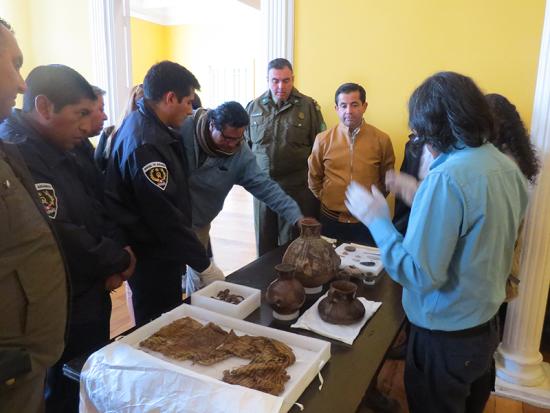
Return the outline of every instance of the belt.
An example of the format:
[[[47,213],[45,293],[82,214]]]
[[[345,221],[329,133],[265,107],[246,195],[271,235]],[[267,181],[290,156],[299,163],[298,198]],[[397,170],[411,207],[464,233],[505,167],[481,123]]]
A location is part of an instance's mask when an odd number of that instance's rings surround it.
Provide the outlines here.
[[[453,337],[471,337],[479,334],[486,331],[490,331],[493,325],[496,325],[497,321],[497,317],[495,316],[490,319],[490,320],[483,324],[466,329],[453,331],[433,330],[428,329],[415,325],[411,323],[413,327],[420,331],[424,332],[431,335]]]
[[[321,203],[321,213],[327,218],[341,223],[356,224],[360,222],[357,219],[347,211],[342,212],[338,211],[334,211],[330,210]]]

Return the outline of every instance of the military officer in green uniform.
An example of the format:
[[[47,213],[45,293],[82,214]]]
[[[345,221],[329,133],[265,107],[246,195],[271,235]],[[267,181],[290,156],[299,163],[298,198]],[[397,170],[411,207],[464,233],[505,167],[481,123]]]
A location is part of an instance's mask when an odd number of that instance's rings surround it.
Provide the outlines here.
[[[291,63],[287,59],[277,58],[268,63],[268,82],[269,90],[248,104],[247,111],[250,117],[250,125],[244,133],[261,169],[268,173],[298,204],[304,216],[319,217],[319,202],[309,190],[307,180],[308,165],[307,160],[311,152],[316,135],[326,128],[319,106],[315,100],[299,92],[293,85],[294,77]],[[294,233],[293,224],[285,221],[263,203],[254,198],[255,225],[258,255],[261,255],[291,240]]]
[[[64,265],[57,241],[53,234],[43,208],[38,199],[32,178],[15,145],[0,141],[0,315],[0,405],[0,413],[36,413],[43,410],[44,400],[44,383],[46,370],[58,360],[63,350],[67,315],[67,278]],[[9,25],[0,18],[0,122],[8,116],[17,94],[25,91],[25,84],[19,72],[23,57]]]

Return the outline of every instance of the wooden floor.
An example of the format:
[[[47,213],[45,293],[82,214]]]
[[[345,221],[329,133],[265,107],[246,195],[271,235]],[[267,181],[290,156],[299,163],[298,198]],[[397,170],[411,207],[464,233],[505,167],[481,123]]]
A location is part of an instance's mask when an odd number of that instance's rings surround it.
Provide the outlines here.
[[[211,236],[216,264],[223,270],[226,275],[254,260],[256,256],[253,220],[252,197],[240,187],[234,187],[225,202],[224,209],[212,224]],[[384,365],[378,377],[378,389],[383,393],[399,401],[402,413],[408,413],[405,391],[403,381],[404,361],[387,360]],[[120,288],[112,294],[113,308],[111,320],[111,337],[116,336],[134,326],[127,305],[125,288]],[[550,413],[550,410],[536,407],[517,401],[492,395],[483,413]],[[363,407],[355,413],[368,413],[373,411]]]

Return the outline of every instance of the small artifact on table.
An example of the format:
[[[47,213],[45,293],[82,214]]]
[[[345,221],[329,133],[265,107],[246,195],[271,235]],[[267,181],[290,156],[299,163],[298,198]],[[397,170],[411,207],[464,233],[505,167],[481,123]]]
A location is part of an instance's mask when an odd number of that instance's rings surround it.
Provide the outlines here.
[[[232,294],[231,294],[229,289],[225,289],[220,291],[219,291],[216,297],[210,297],[212,298],[227,302],[233,304],[237,304],[241,303],[244,299],[244,297],[240,295]]]
[[[344,247],[345,251],[352,252],[356,251],[356,248],[353,246],[351,245],[347,245]]]
[[[362,261],[364,262],[360,262],[360,264],[368,267],[371,267],[376,265],[376,263],[372,261]]]
[[[232,357],[251,360],[249,364],[224,371],[222,380],[230,384],[237,384],[275,395],[281,394],[284,390],[284,385],[290,378],[285,369],[296,362],[295,356],[291,348],[280,341],[262,336],[236,335],[232,329],[228,332],[212,322],[204,325],[190,317],[184,317],[173,322],[162,328],[154,334],[140,343],[140,347],[161,353],[167,357],[182,361],[189,360],[198,364],[208,366]]]
[[[332,282],[327,296],[318,304],[318,311],[322,320],[332,324],[341,324],[345,325],[352,324],[362,319],[365,313],[365,309],[362,303],[356,297],[357,286],[353,283],[349,281],[335,281]]]
[[[275,266],[277,277],[268,287],[266,293],[266,299],[273,310],[273,316],[275,319],[288,321],[297,318],[299,314],[299,310],[305,302],[305,290],[301,283],[296,279],[294,274],[295,268],[293,265],[281,263]]]

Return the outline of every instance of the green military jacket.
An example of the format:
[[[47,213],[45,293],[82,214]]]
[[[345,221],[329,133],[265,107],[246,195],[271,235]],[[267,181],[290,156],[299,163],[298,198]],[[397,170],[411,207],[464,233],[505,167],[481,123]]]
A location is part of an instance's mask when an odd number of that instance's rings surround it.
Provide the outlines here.
[[[32,374],[38,374],[54,364],[62,355],[67,317],[67,278],[63,258],[42,206],[36,195],[35,185],[19,154],[14,145],[0,142],[0,315],[0,356],[5,361],[11,350],[21,349],[30,356]],[[17,386],[17,381],[26,377],[11,377],[10,386]],[[0,393],[5,384],[0,382]]]
[[[272,99],[269,90],[248,104],[247,111],[250,117],[250,123],[244,135],[255,155],[260,168],[265,171],[284,188],[303,186],[307,187],[307,173],[308,167],[307,160],[311,152],[316,135],[326,128],[319,106],[315,100],[301,93],[294,87],[289,98],[282,107],[278,108]]]

